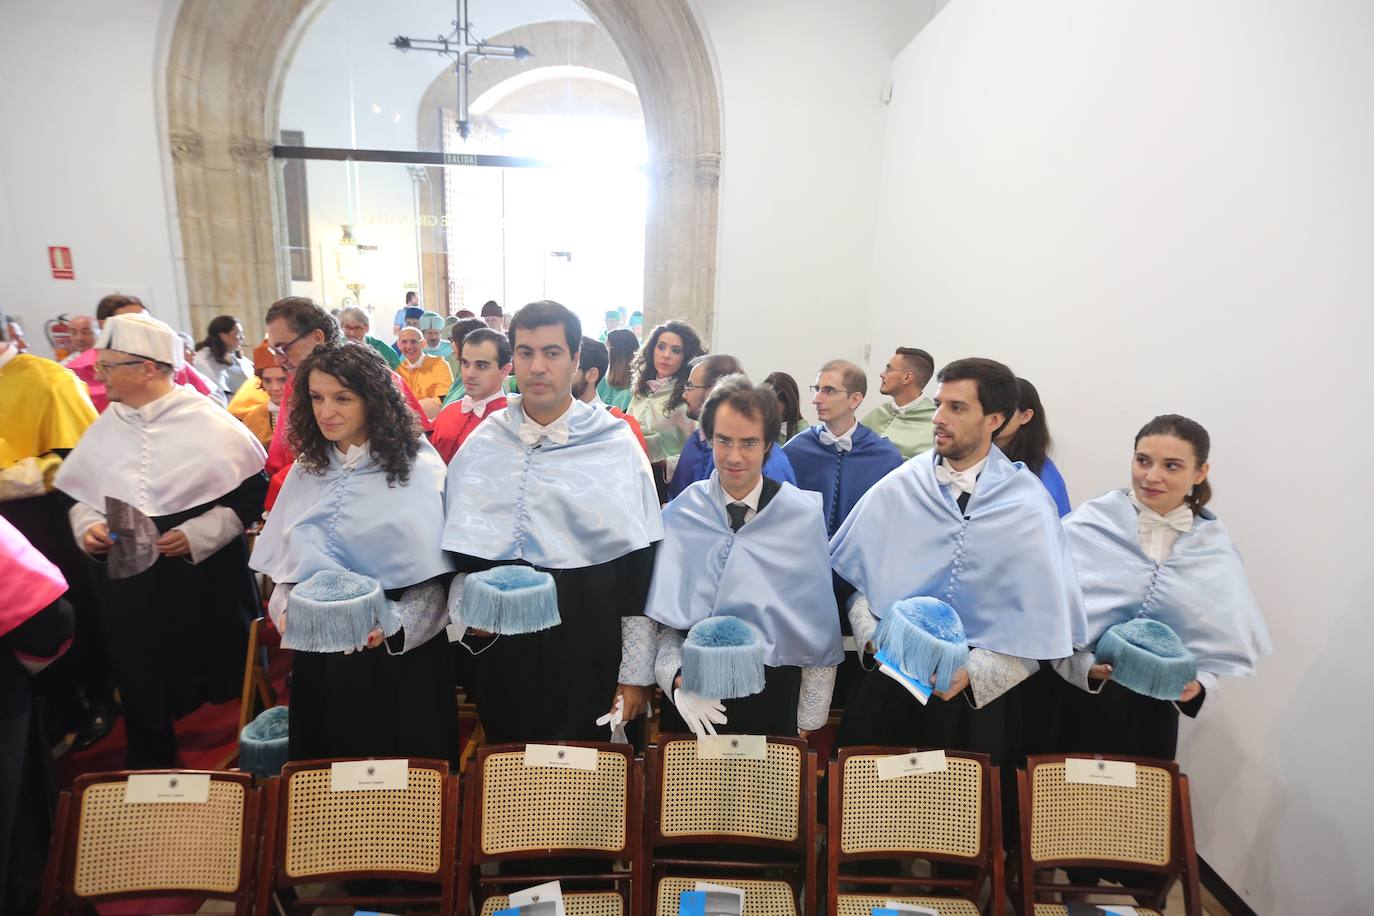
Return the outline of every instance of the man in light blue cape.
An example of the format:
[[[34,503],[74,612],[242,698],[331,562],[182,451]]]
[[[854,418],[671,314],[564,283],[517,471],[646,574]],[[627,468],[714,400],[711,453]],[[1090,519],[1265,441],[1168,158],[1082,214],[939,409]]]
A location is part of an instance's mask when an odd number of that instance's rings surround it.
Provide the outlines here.
[[[996,763],[1014,762],[1020,753],[1021,712],[1017,686],[1039,670],[1039,660],[1069,656],[1085,631],[1082,600],[1054,503],[1038,480],[1022,464],[1009,462],[991,441],[1017,403],[1016,379],[1007,367],[990,359],[965,359],[947,365],[939,375],[934,449],[912,459],[869,490],[830,542],[835,572],[858,592],[850,607],[850,621],[858,645],[869,643],[878,619],[904,597],[929,596],[948,603],[960,617],[970,650],[967,667],[956,672],[951,688],[921,705],[891,678],[870,670],[856,691],[838,736],[839,745],[876,744],[962,748],[990,753]],[[904,672],[923,681],[931,672]]]
[[[727,722],[707,719],[733,733],[793,735],[823,726],[827,717],[835,667],[842,659],[840,628],[831,585],[826,534],[818,495],[763,476],[763,455],[777,437],[780,420],[776,397],[768,388],[756,388],[740,373],[716,384],[701,411],[701,425],[716,452],[718,467],[707,480],[694,482],[664,510],[664,539],[659,549],[647,607],[648,616],[661,623],[656,670],[660,687],[677,708],[664,708],[665,729],[704,727],[694,710],[721,697],[696,697],[683,690],[680,679],[682,635],[707,617],[732,616],[747,622],[759,634],[764,650],[765,679],[763,693],[720,704]]]
[[[653,683],[653,622],[643,616],[655,545],[663,535],[655,486],[647,459],[629,427],[615,416],[572,398],[571,387],[577,368],[582,329],[576,315],[558,303],[536,301],[512,317],[513,365],[523,395],[489,417],[468,437],[448,468],[447,519],[442,544],[464,574],[516,562],[550,572],[556,582],[560,625],[515,637],[469,631],[462,641],[471,653],[466,674],[489,742],[604,740],[610,736],[595,720],[619,706],[626,722],[643,712]]]

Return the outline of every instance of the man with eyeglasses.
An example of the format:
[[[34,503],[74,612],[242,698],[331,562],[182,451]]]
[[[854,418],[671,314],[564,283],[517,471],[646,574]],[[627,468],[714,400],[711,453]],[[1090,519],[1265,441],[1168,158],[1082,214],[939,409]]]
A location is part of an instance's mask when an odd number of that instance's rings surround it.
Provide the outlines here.
[[[918,348],[898,347],[881,372],[880,392],[891,397],[891,402],[882,405],[867,414],[862,421],[864,425],[896,445],[904,461],[929,449],[934,445],[934,429],[932,423],[935,407],[934,403],[922,393],[934,373],[934,363],[929,353]]]
[[[332,316],[312,300],[304,297],[286,297],[274,303],[266,314],[266,343],[278,365],[287,372],[288,378],[266,462],[266,470],[272,481],[265,503],[269,510],[294,458],[286,438],[286,433],[296,367],[319,347],[340,340],[339,327]],[[432,429],[431,420],[403,379],[392,369],[392,379],[405,396],[410,407],[426,432]]]
[[[126,765],[131,768],[170,767],[176,763],[174,720],[206,702],[221,702],[239,694],[249,618],[261,612],[256,587],[248,566],[244,530],[259,516],[267,486],[262,445],[240,422],[205,398],[173,383],[171,376],[184,359],[182,342],[171,328],[148,315],[134,314],[111,317],[97,342],[97,370],[105,381],[112,405],[88,430],[58,471],[53,485],[74,501],[68,511],[71,532],[82,549],[97,561],[105,560],[119,537],[107,517],[111,499],[125,502],[154,522],[157,537],[152,545],[130,544],[131,554],[148,545],[154,553],[151,567],[118,577],[102,566],[101,589],[107,616],[107,635],[124,710],[128,740]]]
[[[664,536],[655,565],[646,613],[660,624],[655,666],[656,679],[673,706],[664,708],[664,730],[710,733],[797,735],[823,726],[828,715],[836,665],[842,660],[841,638],[828,561],[828,543],[818,495],[768,477],[763,464],[781,425],[779,402],[770,387],[753,385],[745,375],[735,374],[716,382],[699,413],[715,457],[715,470],[707,480],[695,482],[663,510]],[[764,690],[751,696],[724,700],[695,694],[683,688],[681,649],[686,631],[701,620],[721,614],[741,618],[759,633],[765,648]]]
[[[711,390],[720,379],[733,374],[743,374],[743,367],[735,357],[724,354],[707,354],[696,358],[691,362],[688,380],[682,391],[688,417],[694,421],[699,421],[704,403]],[[713,451],[705,435],[698,429],[685,440],[668,489],[669,499],[675,498],[693,483],[709,478],[715,467]],[[786,456],[780,449],[769,448],[762,471],[766,476],[780,482],[796,483],[796,478]]]

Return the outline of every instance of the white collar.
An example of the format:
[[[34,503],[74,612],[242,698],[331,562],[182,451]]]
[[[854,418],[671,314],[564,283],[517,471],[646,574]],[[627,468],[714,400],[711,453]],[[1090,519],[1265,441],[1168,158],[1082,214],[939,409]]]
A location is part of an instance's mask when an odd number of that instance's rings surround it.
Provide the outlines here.
[[[351,471],[357,467],[370,456],[370,441],[365,441],[360,444],[351,446],[345,451],[340,451],[336,444],[334,452],[342,470]]]
[[[607,409],[607,406],[597,392],[591,400],[586,402],[590,406],[596,409],[603,410]]]
[[[851,426],[841,435],[835,435],[825,423],[820,424],[818,435],[822,444],[827,445],[835,445],[838,450],[846,452],[852,450],[852,437],[858,426],[857,419],[851,417]]]
[[[425,361],[428,354],[422,351],[419,360],[413,363],[403,357],[403,362],[409,369],[417,369],[421,367]]]
[[[487,414],[489,405],[499,398],[504,397],[506,393],[503,388],[498,387],[496,391],[490,395],[480,400],[473,400],[470,395],[465,395],[463,399],[464,404],[470,405],[470,409],[466,412],[474,413],[480,418],[484,418]]]
[[[270,399],[267,403],[267,408],[271,414],[278,414],[280,409],[280,402],[273,403]]]
[[[988,455],[974,465],[962,471],[955,470],[950,466],[945,458],[941,458],[935,469],[937,482],[951,488],[951,495],[957,495],[953,492],[973,494],[978,476],[984,468],[991,454],[990,449]]]
[[[126,420],[137,420],[143,423],[150,422],[175,402],[173,395],[177,394],[181,386],[173,384],[168,392],[138,408],[134,408],[120,402],[111,402],[111,407],[116,410],[116,415]]]
[[[923,394],[919,394],[916,398],[904,405],[898,406],[894,400],[893,405],[894,410],[898,413],[904,413],[914,408],[922,403],[926,399]]]
[[[15,344],[11,341],[3,353],[0,353],[0,369],[2,369],[20,352]]]
[[[570,438],[569,417],[578,401],[574,398],[565,412],[547,425],[541,425],[534,421],[522,410],[523,419],[518,435],[522,442],[529,446],[537,445],[541,439],[546,438],[554,444],[566,444]]]
[[[734,499],[722,485],[721,490],[725,506],[737,503],[741,503],[747,506],[750,510],[757,512],[763,486],[764,477],[761,473],[759,478],[752,490],[741,499]]]

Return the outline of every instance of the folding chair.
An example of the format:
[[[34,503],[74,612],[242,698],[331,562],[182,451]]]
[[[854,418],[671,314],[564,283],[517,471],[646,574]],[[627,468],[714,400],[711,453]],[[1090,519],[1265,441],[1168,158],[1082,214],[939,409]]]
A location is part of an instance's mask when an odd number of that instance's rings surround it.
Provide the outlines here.
[[[39,906],[40,914],[86,911],[101,903],[141,898],[200,897],[234,901],[234,913],[244,916],[251,911],[262,799],[249,774],[211,771],[207,802],[125,803],[125,791],[131,771],[87,774],[77,778],[71,790],[61,793]],[[168,777],[169,782],[190,775],[204,775],[205,771],[156,770],[135,772]]]
[[[1055,916],[1068,913],[1066,906],[1036,901],[1052,893],[1066,899],[1100,895],[1125,896],[1148,902],[1149,909],[1135,907],[1144,916],[1160,913],[1174,881],[1182,879],[1187,916],[1201,916],[1200,892],[1187,780],[1172,761],[1098,754],[1101,760],[1130,762],[1135,765],[1135,787],[1066,782],[1066,759],[1077,755],[1054,754],[1028,757],[1026,769],[1018,772],[1021,828],[1020,886],[1023,916]],[[1053,868],[1108,868],[1128,879],[1155,880],[1151,883],[1093,887],[1055,883]]]
[[[889,899],[932,908],[942,916],[978,916],[977,898],[984,886],[989,887],[990,913],[1000,914],[1004,893],[998,770],[987,755],[961,751],[945,751],[947,770],[880,780],[878,761],[885,757],[915,754],[917,749],[874,747],[849,747],[830,763],[826,912],[838,916],[865,916]],[[891,860],[895,874],[883,876],[846,873],[845,864]],[[896,874],[894,869],[916,860],[931,862],[938,874],[922,878]],[[973,869],[966,877],[938,876],[941,862]],[[840,884],[874,887],[873,893],[840,893]],[[914,890],[954,889],[958,896],[914,895]],[[877,892],[879,884],[892,893]]]
[[[241,734],[244,728],[260,711],[277,704],[278,696],[271,680],[270,667],[270,653],[281,649],[281,636],[266,617],[257,617],[250,625],[240,706],[238,730],[235,734]],[[238,758],[237,741],[235,747],[220,763],[221,768],[233,765]]]
[[[667,916],[677,913],[681,891],[692,890],[699,879],[745,890],[744,916],[795,916],[799,913],[813,914],[816,870],[816,757],[803,740],[768,736],[766,760],[699,759],[695,736],[668,734],[646,752],[647,809],[646,846],[651,880],[644,883],[643,912]],[[787,878],[734,878],[731,873],[756,874],[765,870],[785,871]],[[700,847],[709,847],[709,859]]]
[[[257,891],[257,913],[272,914],[271,897],[276,892],[283,909],[308,911],[316,907],[357,905],[369,909],[397,906],[433,905],[441,915],[453,912],[459,799],[457,777],[450,775],[445,760],[409,759],[406,788],[331,791],[332,765],[341,761],[319,760],[287,763],[279,777],[267,781],[266,826]],[[378,887],[379,893],[355,892],[298,898],[300,885],[361,881],[370,879],[436,884],[431,893],[401,893]]]
[[[458,916],[467,916],[472,897],[481,916],[488,916],[509,905],[509,895],[494,893],[498,888],[530,886],[556,880],[563,882],[566,916],[629,916],[643,871],[641,832],[642,771],[631,747],[622,744],[558,742],[558,746],[596,749],[596,770],[525,766],[524,744],[489,745],[480,748],[467,774],[458,889]],[[604,869],[588,873],[500,874],[489,866],[554,856],[604,861]],[[615,890],[567,891],[567,887],[589,883],[614,884]],[[614,869],[618,860],[630,863],[629,872]]]

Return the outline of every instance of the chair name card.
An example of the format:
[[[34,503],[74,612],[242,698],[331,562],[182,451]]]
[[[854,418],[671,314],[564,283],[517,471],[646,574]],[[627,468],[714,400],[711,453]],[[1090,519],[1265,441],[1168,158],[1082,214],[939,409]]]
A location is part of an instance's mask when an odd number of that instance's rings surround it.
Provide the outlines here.
[[[1069,916],[1138,916],[1138,911],[1133,907],[1118,905],[1081,903],[1077,902],[1067,902],[1066,907]]]
[[[1130,788],[1136,788],[1136,765],[1129,761],[1117,761],[1097,759],[1073,758],[1065,758],[1065,782],[1072,784],[1085,784],[1106,785]]]
[[[767,738],[763,735],[703,735],[698,737],[697,748],[698,759],[709,760],[756,760],[761,761],[767,759]]]
[[[527,744],[523,759],[524,767],[547,767],[591,771],[595,771],[598,766],[598,752],[596,748],[591,748],[555,745]]]
[[[408,786],[409,759],[388,759],[382,760],[340,761],[331,764],[331,791],[405,790]]]
[[[694,885],[694,892],[701,894],[703,916],[742,916],[744,909],[744,901],[745,893],[743,889],[697,880]]]
[[[190,773],[132,774],[127,777],[124,804],[170,803],[207,804],[209,799],[210,775]]]
[[[943,749],[896,755],[877,758],[877,779],[884,781],[909,776],[947,771],[947,760]]]
[[[565,916],[565,908],[560,881],[552,881],[509,894],[509,909],[497,912],[521,916]]]
[[[908,916],[939,916],[938,912],[933,909],[908,903],[904,903],[893,900],[886,900],[882,908],[874,908],[872,912],[873,916]]]

